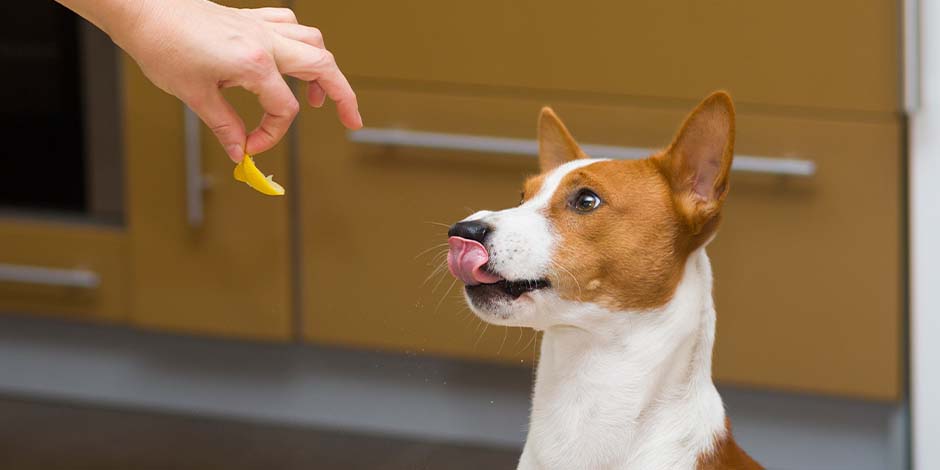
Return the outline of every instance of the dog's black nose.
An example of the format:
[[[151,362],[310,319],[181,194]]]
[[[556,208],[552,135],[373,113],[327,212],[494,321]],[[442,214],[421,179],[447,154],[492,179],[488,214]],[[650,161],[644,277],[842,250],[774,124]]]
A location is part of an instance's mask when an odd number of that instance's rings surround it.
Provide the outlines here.
[[[450,227],[448,231],[448,236],[455,236],[483,243],[486,236],[491,230],[489,226],[482,222],[478,221],[465,221],[463,222],[459,222]]]

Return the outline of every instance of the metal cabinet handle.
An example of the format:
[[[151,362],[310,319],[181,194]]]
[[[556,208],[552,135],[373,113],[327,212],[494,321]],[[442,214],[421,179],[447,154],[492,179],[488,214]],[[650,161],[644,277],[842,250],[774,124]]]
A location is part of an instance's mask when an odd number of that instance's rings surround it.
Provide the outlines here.
[[[100,284],[100,279],[97,273],[82,269],[62,269],[10,264],[0,264],[0,282],[28,284],[58,287],[66,287],[86,289],[96,289]]]
[[[483,153],[497,153],[528,156],[538,156],[538,143],[534,140],[486,136],[415,131],[398,129],[365,128],[348,132],[348,139],[354,143],[467,151]],[[810,160],[743,155],[736,155],[732,167],[733,171],[779,175],[810,176],[815,175],[816,163]],[[580,146],[586,153],[596,158],[627,159],[640,159],[649,156],[655,150],[647,148],[588,144]]]
[[[200,228],[204,220],[204,206],[203,193],[207,187],[202,170],[201,139],[201,122],[197,115],[187,106],[183,105],[185,171],[186,175],[186,195],[187,221],[192,228]]]

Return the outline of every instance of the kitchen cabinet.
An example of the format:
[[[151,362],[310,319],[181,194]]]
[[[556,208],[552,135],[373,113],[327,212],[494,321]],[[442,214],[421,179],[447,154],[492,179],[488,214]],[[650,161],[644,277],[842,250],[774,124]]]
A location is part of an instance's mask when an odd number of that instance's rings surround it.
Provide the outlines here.
[[[858,114],[897,111],[900,103],[900,3],[896,0],[841,0],[821,2],[810,0],[778,0],[757,2],[678,0],[585,1],[581,2],[485,0],[459,4],[429,0],[404,0],[393,2],[296,2],[295,7],[304,21],[320,27],[344,69],[360,84],[379,82],[420,89],[459,90],[466,92],[496,92],[516,96],[551,91],[569,96],[583,96],[604,103],[626,98],[642,104],[683,101],[692,104],[716,88],[732,89],[739,105],[795,111],[836,110]]]
[[[891,118],[868,122],[850,122],[740,111],[737,132],[738,163],[719,235],[709,250],[715,270],[718,317],[715,375],[720,382],[879,399],[898,399],[902,384],[901,126]],[[301,211],[305,336],[314,342],[514,363],[533,359],[527,333],[484,325],[469,313],[446,271],[436,271],[446,239],[446,226],[480,209],[498,209],[516,205],[524,176],[537,172],[535,159],[510,152],[487,152],[410,144],[399,133],[380,143],[374,130],[404,129],[424,135],[533,139],[540,99],[470,96],[364,87],[358,91],[369,112],[366,138],[334,128],[329,113],[305,115],[300,134]],[[554,107],[582,143],[655,150],[667,144],[687,111],[684,107],[621,106],[558,100]],[[811,165],[812,175],[786,173],[793,162]],[[757,162],[769,168],[746,167]]]
[[[161,330],[283,341],[292,337],[293,307],[291,291],[291,265],[289,215],[291,186],[286,183],[288,196],[276,198],[263,195],[232,179],[233,164],[207,128],[192,119],[187,129],[181,102],[153,86],[130,58],[124,58],[125,148],[127,171],[128,252],[131,258],[130,281],[134,293],[131,303],[131,320],[135,326]],[[288,142],[255,158],[259,167],[282,178],[288,175]],[[251,129],[260,120],[261,112],[254,96],[239,90],[227,90],[227,95]],[[233,6],[258,6],[259,2],[226,2]]]

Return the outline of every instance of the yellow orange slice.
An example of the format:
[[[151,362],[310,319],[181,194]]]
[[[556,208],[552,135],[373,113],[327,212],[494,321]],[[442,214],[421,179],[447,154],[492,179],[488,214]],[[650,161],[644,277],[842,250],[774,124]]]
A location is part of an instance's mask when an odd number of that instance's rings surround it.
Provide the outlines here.
[[[267,195],[278,196],[286,194],[284,188],[273,180],[273,175],[265,176],[255,165],[250,155],[246,154],[243,159],[235,168],[233,174],[235,180],[244,182],[249,186],[262,193]]]

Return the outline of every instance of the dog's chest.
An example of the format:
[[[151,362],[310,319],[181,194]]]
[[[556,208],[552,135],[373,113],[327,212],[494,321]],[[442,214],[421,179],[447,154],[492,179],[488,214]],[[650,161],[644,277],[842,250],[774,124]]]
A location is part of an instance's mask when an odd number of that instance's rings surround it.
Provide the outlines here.
[[[528,440],[520,468],[547,470],[695,469],[699,458],[724,430],[724,413],[721,400],[710,378],[710,353],[710,336],[703,335],[680,314],[672,314],[666,324],[644,325],[651,316],[614,326],[622,330],[636,332],[628,341],[599,344],[596,335],[587,335],[574,329],[555,329],[545,332],[535,388]]]
[[[534,404],[526,451],[532,466],[526,468],[545,470],[564,469],[618,470],[627,469],[695,469],[703,440],[694,435],[688,435],[687,427],[676,421],[690,418],[690,410],[678,403],[666,404],[643,411],[637,404],[643,402],[641,390],[628,388],[614,390],[598,387],[596,383],[583,383],[582,386],[557,388],[543,395],[551,406],[543,408],[538,403]]]

